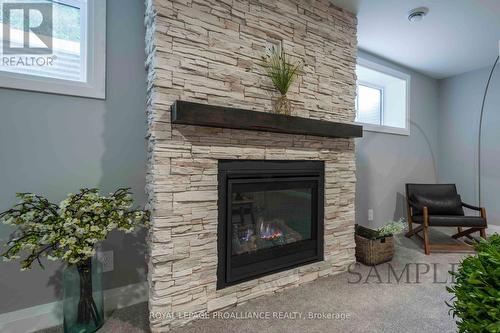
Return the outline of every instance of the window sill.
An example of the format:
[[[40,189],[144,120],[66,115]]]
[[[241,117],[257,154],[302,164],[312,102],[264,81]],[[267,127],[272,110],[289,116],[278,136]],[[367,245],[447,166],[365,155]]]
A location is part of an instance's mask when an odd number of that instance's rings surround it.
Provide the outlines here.
[[[380,133],[396,135],[409,136],[410,132],[409,128],[401,128],[388,126],[369,124],[356,122],[356,124],[363,126],[363,131],[376,132]]]
[[[0,88],[31,91],[45,93],[89,98],[100,99],[106,99],[104,80],[103,79],[89,83],[84,82],[64,80],[53,78],[30,75],[0,71]]]

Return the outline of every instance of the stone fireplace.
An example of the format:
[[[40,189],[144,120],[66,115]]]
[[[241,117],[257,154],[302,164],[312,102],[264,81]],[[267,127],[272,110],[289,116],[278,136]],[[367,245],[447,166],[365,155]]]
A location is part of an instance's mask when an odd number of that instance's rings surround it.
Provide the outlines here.
[[[326,0],[283,0],[272,2],[261,0],[147,0],[148,106],[148,165],[147,188],[152,216],[149,238],[149,271],[151,326],[152,332],[161,332],[193,320],[194,316],[176,315],[182,313],[198,314],[220,310],[313,281],[318,278],[343,272],[354,259],[354,215],[355,169],[354,139],[333,133],[319,135],[316,128],[287,131],[266,130],[263,125],[257,130],[237,125],[196,125],[174,121],[172,106],[178,100],[271,113],[276,95],[260,64],[268,40],[281,40],[284,52],[304,60],[304,69],[289,93],[294,110],[293,118],[321,121],[318,126],[331,122],[349,123],[354,120],[356,45],[356,21],[355,16],[335,7]]]

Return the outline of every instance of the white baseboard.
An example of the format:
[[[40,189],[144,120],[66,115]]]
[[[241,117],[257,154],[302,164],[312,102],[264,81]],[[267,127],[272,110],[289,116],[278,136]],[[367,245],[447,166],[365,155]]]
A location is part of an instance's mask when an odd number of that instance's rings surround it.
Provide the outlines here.
[[[32,332],[60,325],[62,325],[62,301],[57,301],[7,313],[0,314],[0,332],[5,333],[21,333]],[[117,309],[148,301],[149,292],[147,282],[143,282],[104,291],[105,312],[112,310]]]

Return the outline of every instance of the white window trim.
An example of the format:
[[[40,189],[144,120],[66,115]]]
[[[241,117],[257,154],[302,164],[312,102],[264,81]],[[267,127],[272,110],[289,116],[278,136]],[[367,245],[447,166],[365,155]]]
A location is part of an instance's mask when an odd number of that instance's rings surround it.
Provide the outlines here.
[[[106,99],[106,0],[87,0],[88,19],[86,35],[87,41],[87,47],[82,55],[82,59],[89,59],[81,69],[86,71],[86,82],[82,82],[25,74],[0,71],[0,87],[5,88],[58,94],[101,99]],[[76,2],[73,0],[60,0],[57,2]]]
[[[383,125],[379,125],[357,122],[356,123],[363,126],[363,130],[366,131],[383,133],[410,136],[410,102],[411,80],[411,76],[408,74],[389,67],[372,61],[364,58],[358,58],[357,63],[359,65],[382,73],[393,76],[406,81],[406,127],[404,128],[395,127]],[[360,81],[361,84],[366,85],[363,81]]]

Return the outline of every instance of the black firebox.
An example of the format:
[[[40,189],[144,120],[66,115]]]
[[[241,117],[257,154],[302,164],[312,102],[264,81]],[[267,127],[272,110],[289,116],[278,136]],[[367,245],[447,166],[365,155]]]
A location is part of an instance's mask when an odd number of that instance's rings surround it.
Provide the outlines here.
[[[220,160],[218,178],[218,208],[219,212],[218,233],[218,257],[217,288],[219,289],[268,274],[296,267],[304,264],[323,260],[324,206],[324,161],[294,161]]]

